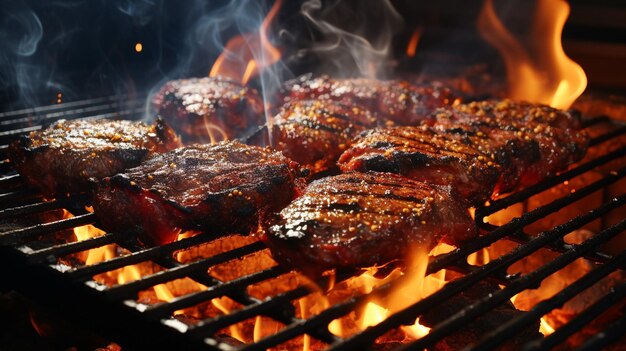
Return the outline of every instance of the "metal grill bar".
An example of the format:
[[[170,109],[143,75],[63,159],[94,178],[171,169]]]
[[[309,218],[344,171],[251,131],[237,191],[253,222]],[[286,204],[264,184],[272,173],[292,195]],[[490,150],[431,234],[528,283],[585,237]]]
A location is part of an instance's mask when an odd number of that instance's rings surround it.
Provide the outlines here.
[[[163,317],[167,316],[177,310],[195,305],[199,303],[205,302],[217,297],[224,296],[233,291],[244,289],[250,285],[272,278],[274,278],[286,273],[285,269],[279,266],[273,266],[273,267],[248,275],[208,287],[208,289],[200,291],[177,298],[167,303],[157,305],[153,305],[147,308],[145,313],[148,315],[155,315]]]
[[[119,100],[120,96],[110,96],[108,97],[104,97],[68,102],[61,104],[54,104],[43,106],[34,107],[4,112],[0,112],[0,119],[3,119],[7,117],[12,117],[20,115],[36,114],[45,111],[55,111],[53,110],[68,108],[82,106],[92,104],[98,104],[112,101]]]
[[[299,287],[289,291],[272,297],[272,298],[256,304],[246,306],[240,310],[221,316],[206,319],[191,328],[189,332],[194,334],[205,335],[212,334],[224,328],[234,324],[259,315],[267,315],[273,308],[281,308],[291,301],[305,296],[310,294],[310,290],[305,287]]]
[[[599,333],[592,337],[588,340],[580,347],[575,351],[593,351],[600,350],[609,345],[624,337],[624,331],[626,328],[626,316],[613,323],[603,332]]]
[[[346,340],[342,345],[332,345],[331,350],[349,350],[372,342],[386,331],[403,324],[409,325],[413,323],[417,317],[429,310],[432,306],[436,306],[496,272],[504,272],[511,264],[541,248],[544,243],[552,241],[593,220],[613,209],[626,203],[626,195],[619,201],[612,201],[599,208],[584,215],[573,219],[561,226],[551,231],[545,232],[537,236],[535,240],[524,246],[520,246],[511,252],[492,261],[478,270],[463,277],[448,283],[438,292],[425,298],[402,311],[389,317],[374,327],[368,329],[354,337]],[[453,332],[460,326],[456,323],[453,327],[437,326],[426,336]]]
[[[152,247],[133,252],[127,255],[117,257],[91,265],[77,268],[65,273],[73,279],[78,280],[90,279],[93,276],[130,265],[135,264],[159,257],[168,255],[178,250],[189,248],[208,241],[214,238],[209,235],[199,235],[173,242],[165,245]]]
[[[504,209],[514,204],[525,200],[530,197],[553,187],[565,181],[573,178],[616,159],[626,156],[626,147],[622,147],[568,171],[553,177],[548,180],[526,188],[520,191],[498,200],[492,202],[490,206],[478,208],[476,211],[476,222],[480,225],[485,225],[483,219],[488,216]]]
[[[508,223],[495,229],[486,235],[481,236],[447,254],[437,256],[436,260],[430,265],[426,273],[432,273],[445,268],[454,264],[454,262],[462,259],[472,253],[487,247],[497,241],[509,235],[514,235],[527,225],[535,222],[586,196],[595,192],[615,182],[626,175],[626,167],[619,172],[614,174],[610,174],[599,180],[582,188],[575,192],[555,200],[550,203],[523,214],[522,216],[514,219]]]
[[[598,245],[617,235],[626,229],[626,220],[614,226],[602,231],[592,238],[587,240],[577,247],[578,250],[573,250],[562,254],[552,261],[538,269],[518,279],[505,288],[494,293],[465,308],[447,320],[435,326],[429,334],[418,340],[399,349],[399,351],[404,350],[422,349],[428,347],[452,332],[457,330],[486,311],[510,300],[511,297],[528,288],[537,287],[543,279],[563,268],[582,256],[580,253],[594,249]],[[602,275],[599,278],[606,276],[612,271],[622,266],[626,261],[626,252],[624,252],[600,267]]]
[[[506,341],[506,338],[522,328],[531,324],[531,323],[550,311],[561,306],[569,300],[611,273],[626,263],[626,252],[624,252],[605,264],[587,274],[562,290],[551,298],[541,302],[528,312],[506,323],[485,335],[484,340],[469,349],[476,350],[492,349]],[[622,230],[626,229],[626,220],[621,225]]]
[[[49,123],[63,118],[69,115],[74,119],[78,116],[83,115],[92,116],[104,110],[120,111],[120,108],[129,109],[136,108],[136,105],[144,105],[143,101],[139,100],[118,100],[110,103],[87,106],[71,110],[66,110],[55,112],[49,112],[45,114],[32,115],[23,117],[16,117],[12,119],[0,119],[0,127],[9,128],[15,128],[21,124],[31,123],[34,118],[37,119],[38,124],[44,126]]]
[[[4,206],[8,204],[15,205],[15,201],[22,201],[27,199],[38,198],[39,194],[32,189],[18,189],[18,190],[6,192],[7,193],[0,194],[0,206]]]
[[[50,201],[41,202],[5,209],[0,211],[0,219],[12,218],[12,217],[31,214],[33,213],[44,212],[52,210],[59,209],[63,208],[63,204],[56,200],[52,200]]]
[[[112,233],[107,233],[103,235],[82,240],[54,246],[34,251],[28,254],[28,258],[29,262],[34,263],[40,262],[44,260],[48,262],[55,262],[60,257],[70,254],[99,247],[116,242],[118,240],[126,234],[122,232],[114,232]]]
[[[35,236],[69,229],[76,227],[95,223],[95,215],[92,213],[87,213],[70,218],[59,220],[54,222],[39,224],[30,227],[19,229],[1,234],[0,237],[0,245],[13,244],[13,245],[22,243],[27,240]]]
[[[139,291],[158,284],[177,279],[182,278],[190,274],[205,270],[212,266],[262,250],[266,247],[260,242],[256,242],[223,253],[167,270],[155,273],[129,283],[112,287],[106,290],[107,294],[114,298],[121,298],[131,296]]]
[[[538,340],[527,346],[526,350],[529,351],[535,349],[551,349],[566,340],[567,338],[583,328],[594,319],[611,307],[626,297],[626,282],[616,286],[606,295],[597,301],[591,306],[572,319],[566,324],[562,326],[543,339]],[[538,305],[530,311],[532,312],[537,310]]]

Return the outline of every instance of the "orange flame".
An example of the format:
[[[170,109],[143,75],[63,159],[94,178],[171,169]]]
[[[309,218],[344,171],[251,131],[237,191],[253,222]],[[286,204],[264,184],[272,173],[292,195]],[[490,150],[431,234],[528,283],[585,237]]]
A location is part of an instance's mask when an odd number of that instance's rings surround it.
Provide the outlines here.
[[[281,58],[281,52],[270,43],[267,34],[269,26],[279,10],[282,4],[282,0],[277,0],[273,5],[260,26],[258,33],[247,33],[230,39],[221,55],[217,58],[209,74],[210,77],[221,76],[228,77],[246,84],[250,79],[258,74],[262,69],[275,63]]]
[[[368,300],[356,316],[359,316],[355,322],[360,330],[376,325],[384,320],[390,315],[403,309],[440,289],[445,283],[445,269],[427,276],[426,271],[429,255],[436,255],[450,251],[454,247],[444,244],[439,244],[429,253],[423,248],[416,248],[413,255],[407,259],[410,269],[404,272],[397,268],[384,278],[375,277],[378,268],[371,268],[363,274],[351,280],[350,284],[355,287],[360,287],[361,293],[370,293],[373,289],[399,277],[405,275],[403,282],[394,288],[383,301],[377,300]],[[416,339],[428,334],[430,328],[424,326],[419,323],[419,318],[417,318],[414,325],[400,327],[409,339]],[[336,335],[345,337],[344,329],[337,323],[343,321],[339,318],[329,325],[329,330]]]
[[[416,51],[420,40],[423,28],[422,27],[418,27],[414,32],[411,37],[407,45],[406,52],[407,56],[409,57],[413,57],[416,55]]]
[[[513,99],[545,104],[562,109],[568,108],[585,89],[587,84],[587,78],[583,69],[566,55],[563,49],[561,39],[563,27],[569,14],[570,8],[567,2],[563,0],[545,0],[537,1],[537,7],[532,30],[533,49],[530,53],[506,28],[497,15],[493,7],[493,0],[485,0],[478,22],[478,28],[484,39],[497,48],[504,61],[506,67],[509,86],[509,95]]]

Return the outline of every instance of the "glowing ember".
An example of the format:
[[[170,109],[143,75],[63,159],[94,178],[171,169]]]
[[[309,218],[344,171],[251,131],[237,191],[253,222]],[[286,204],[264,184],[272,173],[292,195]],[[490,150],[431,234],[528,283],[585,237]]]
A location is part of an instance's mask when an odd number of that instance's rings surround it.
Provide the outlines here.
[[[540,321],[540,329],[539,331],[545,336],[547,336],[553,333],[555,330],[556,329],[552,328],[544,318],[541,318]]]
[[[406,53],[408,57],[414,57],[416,53],[417,47],[419,43],[421,36],[423,28],[422,27],[418,27],[414,32],[409,41],[406,49]]]
[[[532,29],[533,50],[529,51],[509,32],[497,16],[493,7],[493,0],[485,0],[478,22],[478,28],[482,36],[491,44],[497,48],[505,63],[509,85],[509,97],[513,99],[545,104],[558,108],[567,109],[585,89],[587,84],[587,78],[582,68],[565,54],[561,41],[562,30],[571,9],[565,0],[551,0],[537,1],[537,7]]]
[[[228,77],[246,84],[250,78],[256,76],[263,69],[277,62],[281,57],[281,52],[271,44],[267,36],[267,32],[272,21],[275,17],[282,4],[282,0],[277,0],[273,5],[268,14],[263,21],[258,33],[249,33],[231,38],[228,42],[223,52],[216,60],[210,72],[209,76],[213,77],[218,76]]]
[[[396,285],[390,293],[383,299],[368,300],[357,314],[355,322],[357,329],[349,331],[342,323],[347,324],[345,318],[334,320],[329,326],[329,330],[339,336],[347,336],[354,332],[376,325],[384,320],[390,315],[399,311],[439,290],[445,283],[445,270],[426,276],[426,269],[430,255],[435,255],[449,251],[454,247],[444,244],[438,244],[429,254],[422,248],[412,249],[413,255],[407,260],[410,268],[405,271],[397,268],[383,278],[377,278],[375,275],[380,268],[371,268],[360,276],[350,279],[347,283],[348,287],[358,290],[364,293],[369,293],[375,288],[402,277],[402,282]],[[418,318],[412,326],[400,326],[408,339],[415,339],[426,335],[430,329],[420,324]]]

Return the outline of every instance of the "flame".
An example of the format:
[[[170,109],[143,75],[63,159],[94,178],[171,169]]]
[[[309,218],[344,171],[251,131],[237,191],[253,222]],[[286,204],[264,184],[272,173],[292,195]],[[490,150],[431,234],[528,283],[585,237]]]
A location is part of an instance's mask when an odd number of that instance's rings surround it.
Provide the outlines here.
[[[89,250],[82,253],[79,258],[85,262],[85,265],[91,265],[116,257],[115,246],[111,244]],[[85,226],[75,227],[73,231],[77,241],[81,241],[104,235],[106,233],[93,225],[83,225]],[[63,218],[71,218],[75,216],[63,208]],[[93,212],[92,208],[88,207],[86,208],[89,212]]]
[[[228,298],[224,297],[219,298],[211,299],[211,303],[217,308],[225,314],[229,314],[232,309],[230,306],[231,304]],[[242,329],[239,324],[234,324],[229,327],[229,331],[231,336],[236,339],[242,342],[246,342],[246,339],[242,333]]]
[[[419,43],[423,29],[422,27],[418,27],[414,32],[411,37],[407,45],[406,52],[407,56],[410,57],[414,57],[416,53],[417,47]]]
[[[530,53],[506,28],[497,15],[493,7],[493,0],[485,0],[478,22],[478,29],[485,40],[496,47],[503,59],[506,67],[509,86],[509,96],[514,99],[546,104],[556,108],[567,109],[585,89],[587,84],[587,79],[583,69],[566,55],[562,46],[561,38],[563,27],[569,14],[570,8],[567,2],[563,0],[545,0],[537,1],[537,7],[532,30],[533,49]]]
[[[553,333],[554,333],[555,329],[547,322],[545,318],[542,317],[540,320],[540,327],[539,331],[545,336],[547,336]]]
[[[348,281],[349,287],[356,289],[365,294],[369,293],[375,288],[403,276],[403,282],[395,287],[383,300],[368,300],[358,312],[355,322],[359,330],[363,330],[368,327],[377,325],[390,315],[407,307],[440,289],[446,283],[444,270],[426,276],[426,272],[429,256],[451,251],[454,247],[444,244],[439,244],[429,253],[423,248],[418,247],[412,250],[413,254],[408,259],[409,269],[404,272],[398,268],[395,269],[384,278],[379,278],[375,276],[381,267],[372,267],[359,276]],[[430,329],[420,324],[418,317],[414,324],[409,326],[401,326],[401,329],[409,339],[416,339],[427,334]],[[336,319],[328,327],[333,334],[343,337],[348,336],[346,328],[342,328],[342,319]]]
[[[281,58],[281,52],[270,43],[267,34],[269,27],[279,10],[282,4],[282,0],[277,0],[273,5],[261,24],[258,33],[247,33],[230,39],[221,55],[217,58],[209,74],[210,77],[221,76],[228,77],[246,84],[250,79],[258,74],[262,69],[275,63]]]

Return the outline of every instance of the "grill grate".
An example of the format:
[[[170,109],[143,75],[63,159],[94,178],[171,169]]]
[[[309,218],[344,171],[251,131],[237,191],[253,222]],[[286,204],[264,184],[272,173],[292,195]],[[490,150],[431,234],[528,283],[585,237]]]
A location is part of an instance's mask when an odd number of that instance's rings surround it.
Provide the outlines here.
[[[312,293],[311,287],[302,285],[263,300],[251,296],[246,290],[251,285],[277,278],[288,273],[284,268],[275,265],[225,282],[207,273],[209,268],[264,250],[263,243],[255,242],[189,263],[180,263],[172,257],[175,252],[208,243],[219,238],[206,234],[187,238],[163,246],[144,248],[131,233],[115,232],[84,240],[41,247],[38,238],[87,224],[98,224],[95,215],[84,210],[89,201],[83,196],[71,196],[45,201],[34,191],[24,186],[7,161],[0,163],[0,221],[8,221],[59,209],[66,209],[75,214],[72,218],[41,222],[24,227],[3,230],[0,234],[0,260],[11,286],[122,343],[140,348],[189,347],[213,350],[266,350],[305,334],[328,344],[330,350],[349,350],[370,348],[378,337],[402,325],[411,325],[420,316],[484,280],[491,280],[505,286],[501,290],[477,300],[432,328],[429,334],[411,343],[399,346],[397,350],[420,349],[430,347],[473,320],[501,305],[520,292],[538,287],[545,278],[582,257],[596,263],[597,267],[560,292],[485,335],[469,348],[479,350],[495,348],[604,277],[626,266],[626,252],[611,257],[598,248],[626,229],[626,218],[605,227],[594,236],[577,245],[568,244],[562,239],[565,235],[622,208],[626,201],[626,194],[603,198],[602,204],[536,235],[529,235],[524,228],[596,192],[608,193],[606,189],[626,177],[626,168],[609,172],[573,192],[530,210],[500,226],[488,223],[485,218],[516,204],[525,204],[529,198],[626,156],[626,146],[621,146],[538,184],[495,201],[475,212],[476,222],[484,233],[479,238],[449,253],[433,257],[427,268],[428,275],[447,268],[463,275],[449,282],[437,292],[393,314],[380,323],[350,337],[341,338],[328,331],[329,323],[356,310],[374,297],[383,298],[407,277],[402,276],[365,294],[354,296],[305,319],[298,318],[292,303]],[[4,113],[0,113],[0,144],[6,144],[17,136],[40,128],[44,124],[63,118],[139,118],[144,110],[142,98],[121,103],[116,97],[109,97]],[[626,296],[626,284],[619,284],[609,293],[546,338],[529,342],[528,349],[545,349],[563,342],[605,311],[623,301]],[[284,324],[284,328],[251,344],[235,346],[221,340],[216,333],[232,325],[259,316],[266,316]],[[169,302],[147,305],[134,301],[139,291],[181,278],[190,278],[208,288],[178,297]],[[200,304],[225,295],[240,304],[241,308],[228,314],[204,319],[195,325],[187,325],[170,318],[175,311]],[[108,287],[93,281],[93,276],[143,262],[155,263],[164,269],[128,283]],[[58,263],[59,258],[110,244],[117,244],[131,253],[90,265],[71,267]],[[560,255],[526,275],[506,275],[509,266],[541,249],[548,249]],[[516,248],[482,266],[467,264],[467,257],[505,238],[520,244]],[[587,128],[606,124],[612,127],[592,140],[591,147],[598,147],[626,134],[626,126],[601,116],[584,121]],[[625,321],[623,317],[607,327],[603,337],[589,339],[580,349],[596,349],[620,340]],[[339,272],[335,280],[344,281],[360,272]],[[331,278],[323,277],[316,283],[322,287],[330,286]],[[5,153],[7,145],[2,145],[0,153]]]

